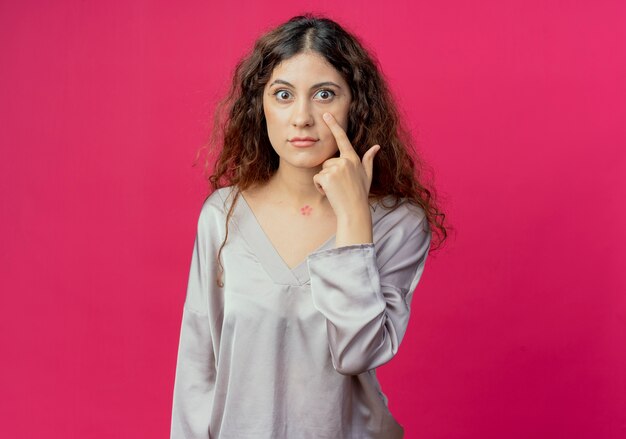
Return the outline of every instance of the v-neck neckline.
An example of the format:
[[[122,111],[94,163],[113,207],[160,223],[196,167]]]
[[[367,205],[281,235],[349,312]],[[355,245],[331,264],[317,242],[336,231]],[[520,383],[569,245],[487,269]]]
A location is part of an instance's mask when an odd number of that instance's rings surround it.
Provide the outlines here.
[[[244,196],[240,193],[233,212],[233,218],[242,236],[261,265],[276,284],[297,286],[301,286],[310,283],[310,278],[307,261],[310,255],[327,249],[334,248],[333,244],[336,242],[336,233],[312,252],[301,262],[297,266],[290,268],[271,241],[261,226],[253,211]],[[378,208],[382,200],[378,199],[370,207],[372,218],[372,227],[376,224],[380,216],[384,215]],[[228,193],[219,192],[225,206],[228,199],[232,199],[237,190],[235,186],[221,188],[225,191],[229,189]]]
[[[307,261],[309,255],[329,248],[336,242],[336,233],[331,236],[323,243],[311,252],[302,261],[292,268],[286,263],[265,231],[260,224],[254,212],[247,201],[244,196],[240,192],[235,209],[237,221],[240,230],[246,241],[252,248],[260,263],[277,284],[299,285],[304,285],[310,281]]]

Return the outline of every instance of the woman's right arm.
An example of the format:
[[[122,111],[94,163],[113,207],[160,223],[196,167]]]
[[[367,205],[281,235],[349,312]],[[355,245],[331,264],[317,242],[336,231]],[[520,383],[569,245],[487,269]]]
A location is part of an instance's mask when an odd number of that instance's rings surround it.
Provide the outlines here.
[[[208,307],[208,295],[215,283],[213,265],[213,248],[209,243],[207,217],[206,209],[203,209],[198,222],[198,231],[194,245],[186,297],[183,309],[174,388],[171,427],[171,439],[206,439],[210,437],[209,424],[213,398],[216,372],[215,361]]]

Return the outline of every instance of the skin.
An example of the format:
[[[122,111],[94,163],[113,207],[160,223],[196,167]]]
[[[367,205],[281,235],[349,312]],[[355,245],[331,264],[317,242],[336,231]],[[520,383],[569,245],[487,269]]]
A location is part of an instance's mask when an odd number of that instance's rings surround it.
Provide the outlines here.
[[[279,168],[266,185],[244,191],[243,195],[269,239],[287,264],[292,268],[299,264],[313,251],[335,234],[336,247],[372,242],[371,214],[368,202],[374,156],[381,146],[373,145],[360,160],[346,134],[349,106],[352,98],[348,84],[337,70],[322,57],[314,52],[304,52],[284,61],[275,68],[264,90],[263,103],[269,138],[273,148],[279,157]],[[289,141],[294,137],[313,137],[316,141],[311,147],[299,148]]]

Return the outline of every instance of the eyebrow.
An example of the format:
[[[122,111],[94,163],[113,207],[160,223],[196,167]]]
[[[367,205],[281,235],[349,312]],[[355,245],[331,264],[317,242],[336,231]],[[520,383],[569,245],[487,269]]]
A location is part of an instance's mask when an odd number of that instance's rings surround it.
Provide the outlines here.
[[[326,81],[324,82],[318,83],[311,86],[311,90],[312,89],[324,86],[333,86],[338,88],[341,89],[341,86],[331,81]],[[281,84],[289,86],[293,88],[295,88],[292,84],[284,80],[280,79],[276,79],[271,85],[270,83],[270,87],[276,84]]]

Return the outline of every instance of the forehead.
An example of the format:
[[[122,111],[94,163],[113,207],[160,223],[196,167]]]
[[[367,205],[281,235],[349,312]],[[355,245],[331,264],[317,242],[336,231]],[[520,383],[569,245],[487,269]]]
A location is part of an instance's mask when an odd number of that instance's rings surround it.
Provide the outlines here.
[[[295,85],[304,84],[302,85],[323,81],[331,81],[346,84],[341,74],[322,56],[313,52],[303,52],[283,61],[274,68],[270,80],[267,84],[271,84],[274,79],[283,79]]]

